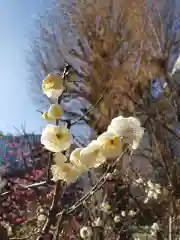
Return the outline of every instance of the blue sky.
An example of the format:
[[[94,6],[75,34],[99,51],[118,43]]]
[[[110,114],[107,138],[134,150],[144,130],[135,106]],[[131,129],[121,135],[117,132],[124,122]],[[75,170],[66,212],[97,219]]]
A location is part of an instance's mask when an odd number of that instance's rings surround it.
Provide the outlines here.
[[[0,3],[0,73],[0,112],[0,131],[16,133],[13,126],[20,128],[22,123],[26,122],[26,130],[29,132],[33,131],[40,132],[44,123],[39,113],[36,112],[36,107],[32,101],[27,90],[28,83],[27,85],[28,76],[25,50],[27,49],[27,37],[32,29],[35,15],[36,16],[43,12],[46,0],[32,0],[28,1],[24,0],[2,0]]]

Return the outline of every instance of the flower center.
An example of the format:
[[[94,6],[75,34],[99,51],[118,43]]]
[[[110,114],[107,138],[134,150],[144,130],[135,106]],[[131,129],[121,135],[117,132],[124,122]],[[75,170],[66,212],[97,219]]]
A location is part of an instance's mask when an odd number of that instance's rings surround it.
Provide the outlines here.
[[[59,141],[62,137],[63,136],[59,133],[56,134],[57,139],[59,139]]]
[[[62,168],[63,173],[69,174],[71,170],[69,166],[68,165],[64,165]]]
[[[47,79],[49,80],[45,82],[45,88],[48,89],[52,89],[54,86],[54,81]]]
[[[97,150],[94,150],[93,154],[95,154],[95,156],[98,156],[99,152],[99,149],[95,149]]]
[[[119,137],[114,137],[111,139],[109,139],[104,142],[103,147],[106,148],[111,147],[118,146],[119,141]]]

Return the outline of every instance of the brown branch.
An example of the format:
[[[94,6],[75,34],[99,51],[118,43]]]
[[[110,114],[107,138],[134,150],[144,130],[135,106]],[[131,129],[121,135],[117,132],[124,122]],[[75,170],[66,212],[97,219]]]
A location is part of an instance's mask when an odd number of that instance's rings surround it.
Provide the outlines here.
[[[46,186],[51,186],[48,181],[42,181],[40,182],[39,182],[28,185],[17,184],[17,188],[20,187],[18,188],[25,189],[35,188],[39,187],[44,186],[48,185]],[[12,193],[13,193],[13,190],[9,191],[7,191],[1,194],[0,193],[0,198],[3,197],[7,196]],[[52,179],[49,180],[52,182]]]
[[[47,171],[47,182],[51,182],[51,171],[50,170],[53,158],[53,154],[51,151],[49,154],[48,166]]]
[[[58,217],[56,228],[56,230],[53,237],[53,240],[58,240],[59,238],[59,234],[61,230],[61,224],[65,215],[64,214],[64,209]]]
[[[49,232],[51,226],[56,220],[57,207],[59,200],[60,197],[59,194],[61,192],[62,188],[62,182],[59,180],[56,184],[56,185],[53,198],[49,213],[48,218],[47,218],[45,223],[42,229],[40,236],[38,236],[36,240],[46,240],[46,238]]]

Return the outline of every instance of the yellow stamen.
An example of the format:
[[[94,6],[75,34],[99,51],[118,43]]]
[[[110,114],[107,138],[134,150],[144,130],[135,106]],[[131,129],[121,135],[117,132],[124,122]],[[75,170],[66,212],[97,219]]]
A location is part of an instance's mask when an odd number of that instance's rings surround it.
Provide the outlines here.
[[[57,132],[56,137],[59,139],[63,138],[62,137],[62,135],[58,133]]]
[[[104,141],[103,147],[106,148],[116,146],[119,144],[119,137],[115,137],[117,136],[113,137],[112,139],[107,139],[109,140]]]

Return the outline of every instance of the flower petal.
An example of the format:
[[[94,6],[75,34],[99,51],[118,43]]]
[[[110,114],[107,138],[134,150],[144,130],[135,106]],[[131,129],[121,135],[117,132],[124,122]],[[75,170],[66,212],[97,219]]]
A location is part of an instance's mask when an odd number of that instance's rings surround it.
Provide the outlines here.
[[[60,106],[59,104],[52,104],[49,109],[48,112],[48,117],[55,120],[59,119],[63,114],[63,110]]]
[[[75,169],[71,164],[67,163],[66,162],[63,166],[53,165],[51,167],[52,174],[53,176],[53,180],[55,181],[62,180],[69,184],[75,182],[79,176],[79,172],[75,170]]]
[[[87,171],[88,169],[86,165],[84,163],[82,159],[80,154],[82,149],[83,148],[77,148],[71,152],[70,158],[70,162],[78,169],[83,172],[83,171]]]
[[[89,145],[81,150],[80,155],[84,165],[88,168],[92,168],[95,167],[95,168],[99,166],[104,163],[106,159],[101,150],[101,146],[98,141],[93,140]]]
[[[63,154],[60,152],[59,152],[55,154],[53,159],[56,165],[60,166],[65,163],[67,162],[67,157]]]

